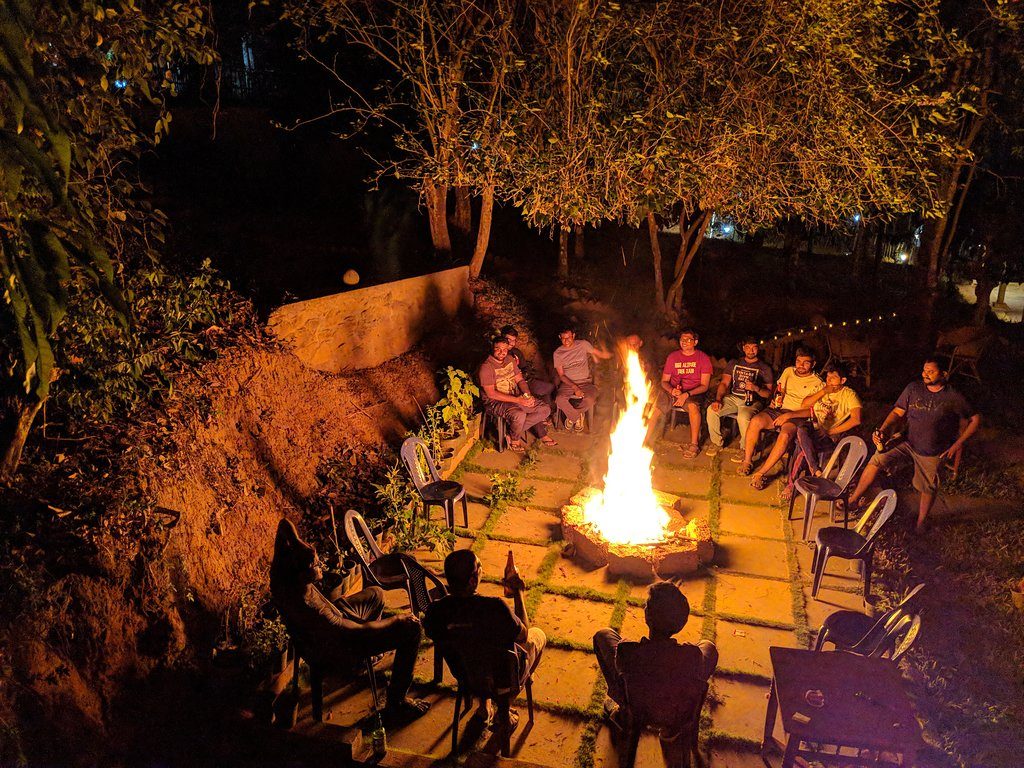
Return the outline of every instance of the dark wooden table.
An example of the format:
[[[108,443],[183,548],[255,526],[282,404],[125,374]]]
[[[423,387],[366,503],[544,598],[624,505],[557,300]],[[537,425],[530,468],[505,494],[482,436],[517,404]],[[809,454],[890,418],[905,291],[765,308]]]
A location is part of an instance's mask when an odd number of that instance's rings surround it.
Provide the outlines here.
[[[792,768],[796,757],[821,760],[830,765],[891,765],[912,766],[921,743],[921,732],[896,665],[887,659],[869,658],[845,652],[816,652],[792,648],[770,647],[773,679],[766,715],[761,754],[767,766],[766,754],[775,744],[773,737],[777,709],[781,711],[783,728],[787,736],[782,767]],[[879,752],[895,755],[899,762],[878,761]],[[866,750],[870,757],[860,754]],[[822,706],[813,706],[809,700]]]

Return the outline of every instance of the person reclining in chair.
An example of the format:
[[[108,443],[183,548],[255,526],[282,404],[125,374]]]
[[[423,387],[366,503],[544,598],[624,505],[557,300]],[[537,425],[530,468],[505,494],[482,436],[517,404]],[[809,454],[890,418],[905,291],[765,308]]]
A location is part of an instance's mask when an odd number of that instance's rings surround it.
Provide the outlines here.
[[[329,600],[314,583],[323,578],[315,549],[301,540],[294,525],[288,519],[282,519],[277,529],[270,579],[272,598],[292,639],[308,662],[325,664],[334,669],[358,669],[360,660],[392,650],[396,652],[383,715],[390,720],[415,718],[425,713],[429,707],[428,701],[408,697],[422,632],[419,622],[412,614],[381,619],[384,603],[383,589],[374,586],[348,596],[332,593]]]
[[[521,685],[530,676],[538,665],[546,643],[546,635],[537,627],[530,627],[524,600],[525,584],[517,571],[506,575],[504,585],[513,592],[514,613],[502,598],[479,595],[477,591],[481,578],[481,563],[472,550],[454,550],[444,561],[444,571],[450,594],[429,605],[424,617],[424,627],[428,636],[442,646],[453,631],[466,633],[478,639],[480,643],[514,647],[520,659]],[[510,711],[510,722],[497,724],[503,728],[514,729],[518,721],[517,713]],[[480,714],[487,716],[486,708],[482,706]]]
[[[532,431],[544,445],[553,446],[558,443],[547,434],[545,422],[552,410],[548,404],[534,396],[516,362],[517,358],[510,353],[510,346],[504,334],[492,337],[492,352],[480,367],[478,376],[483,392],[484,407],[486,412],[507,421],[509,436],[509,447],[512,451],[522,453],[525,449],[526,431]]]
[[[696,644],[678,642],[672,637],[686,625],[690,609],[686,598],[675,584],[668,582],[657,582],[651,585],[645,609],[645,619],[650,635],[636,642],[624,641],[618,631],[610,628],[602,628],[593,637],[594,650],[607,684],[607,696],[604,706],[605,716],[618,726],[624,723],[618,712],[626,703],[625,678],[647,677],[655,685],[672,668],[679,679],[661,680],[673,688],[685,683],[685,678],[708,681],[718,663],[718,652],[714,643],[704,640]],[[684,653],[683,664],[678,664]]]

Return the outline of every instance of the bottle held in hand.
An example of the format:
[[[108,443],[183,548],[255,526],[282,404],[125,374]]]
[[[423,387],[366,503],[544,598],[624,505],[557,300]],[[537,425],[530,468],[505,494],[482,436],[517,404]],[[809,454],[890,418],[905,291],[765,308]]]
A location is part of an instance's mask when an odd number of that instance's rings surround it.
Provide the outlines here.
[[[508,553],[503,580],[504,593],[505,597],[511,598],[514,594],[511,584],[516,580],[519,574],[514,561],[513,549],[509,548]]]
[[[771,407],[775,409],[781,409],[784,401],[785,393],[781,388],[776,388],[775,394],[773,398],[771,403]]]

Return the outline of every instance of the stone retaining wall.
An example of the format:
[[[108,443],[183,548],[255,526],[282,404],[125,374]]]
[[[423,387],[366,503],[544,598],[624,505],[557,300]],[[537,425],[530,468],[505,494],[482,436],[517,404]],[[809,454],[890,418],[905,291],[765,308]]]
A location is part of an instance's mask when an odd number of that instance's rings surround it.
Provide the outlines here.
[[[413,278],[377,285],[311,300],[284,305],[271,314],[268,326],[277,337],[289,345],[301,361],[310,368],[336,374],[346,368],[355,369],[373,367],[406,352],[423,338],[425,333],[447,322],[472,303],[468,284],[468,267],[459,267]]]

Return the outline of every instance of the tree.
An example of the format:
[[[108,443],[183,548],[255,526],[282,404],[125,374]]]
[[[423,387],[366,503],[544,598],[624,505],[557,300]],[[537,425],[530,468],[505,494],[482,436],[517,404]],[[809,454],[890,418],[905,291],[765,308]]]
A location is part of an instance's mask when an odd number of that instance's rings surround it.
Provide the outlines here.
[[[133,163],[144,149],[158,142],[171,124],[164,97],[173,89],[173,64],[188,58],[211,63],[213,56],[204,44],[207,29],[205,5],[195,0],[173,4],[120,0],[101,4],[84,0],[0,2],[0,255],[0,268],[5,282],[2,335],[12,377],[4,383],[1,475],[9,475],[17,466],[29,429],[56,376],[54,343],[69,307],[82,291],[97,291],[125,328],[131,311],[117,286],[121,255],[153,236],[161,220],[138,195],[140,185],[132,175]],[[86,312],[94,311],[90,301],[77,303]]]

